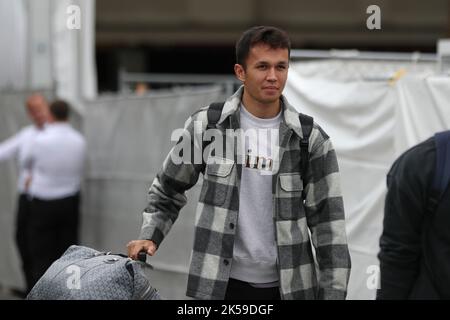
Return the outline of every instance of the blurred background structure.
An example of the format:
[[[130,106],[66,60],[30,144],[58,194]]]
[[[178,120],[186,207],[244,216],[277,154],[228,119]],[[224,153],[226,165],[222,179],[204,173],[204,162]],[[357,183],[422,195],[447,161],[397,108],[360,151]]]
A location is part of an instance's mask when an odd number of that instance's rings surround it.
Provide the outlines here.
[[[37,90],[50,98],[67,99],[77,111],[76,124],[88,140],[88,167],[83,188],[82,244],[101,250],[124,252],[126,243],[138,236],[148,188],[172,144],[170,138],[173,130],[182,127],[186,118],[200,107],[227,97],[238,85],[233,75],[234,45],[242,31],[253,25],[273,25],[286,29],[292,40],[292,61],[285,93],[290,102],[302,112],[312,115],[330,135],[335,146],[340,164],[349,244],[352,262],[348,299],[371,299],[375,298],[378,242],[382,226],[386,174],[394,159],[407,148],[450,126],[450,82],[445,38],[450,38],[450,3],[446,0],[423,1],[419,0],[300,0],[296,1],[236,0],[129,0],[0,0],[0,142],[28,123],[24,109],[25,96]],[[148,259],[155,267],[151,277],[163,296],[170,299],[184,299],[188,265],[193,238],[194,212],[200,183],[189,192],[189,201],[155,257]],[[24,283],[13,238],[17,169],[13,161],[0,164],[0,248],[3,257],[0,261],[0,285],[4,288],[22,288]],[[380,7],[380,29],[368,30],[367,21],[371,14],[366,11],[371,4]]]

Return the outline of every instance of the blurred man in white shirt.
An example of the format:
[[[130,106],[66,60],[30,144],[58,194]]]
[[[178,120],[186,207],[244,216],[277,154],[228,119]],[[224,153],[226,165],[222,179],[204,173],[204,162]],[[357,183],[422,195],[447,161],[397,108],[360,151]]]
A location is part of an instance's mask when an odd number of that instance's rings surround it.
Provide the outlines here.
[[[18,195],[15,237],[16,242],[22,262],[22,267],[25,278],[27,289],[27,293],[31,288],[31,276],[30,253],[27,247],[28,243],[27,236],[27,226],[30,200],[27,195],[26,181],[29,175],[29,171],[25,168],[23,158],[26,150],[32,145],[32,141],[38,133],[42,131],[48,118],[48,105],[46,99],[40,94],[31,94],[26,101],[26,109],[29,117],[34,124],[25,127],[17,133],[6,140],[0,143],[0,162],[15,158],[17,160],[19,169],[18,190]]]
[[[31,203],[29,227],[30,236],[33,240],[30,244],[32,263],[32,275],[34,283],[41,277],[54,260],[60,257],[69,246],[78,243],[79,210],[81,181],[83,176],[86,153],[86,143],[84,137],[68,123],[69,111],[69,106],[66,102],[59,100],[50,104],[50,111],[49,122],[44,131],[37,135],[24,158],[25,163],[31,171],[31,177],[29,185],[29,193],[32,199]]]

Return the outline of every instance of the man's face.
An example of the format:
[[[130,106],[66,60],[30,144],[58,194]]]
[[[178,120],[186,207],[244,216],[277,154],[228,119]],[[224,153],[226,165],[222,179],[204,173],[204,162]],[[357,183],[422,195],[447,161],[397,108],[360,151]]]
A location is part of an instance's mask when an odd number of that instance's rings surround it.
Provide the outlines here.
[[[48,107],[46,102],[44,98],[40,96],[32,96],[27,100],[27,104],[26,105],[28,114],[30,118],[37,127],[41,127],[45,124],[44,123],[48,121],[49,117]]]
[[[245,91],[251,99],[260,104],[270,104],[276,102],[280,97],[284,88],[287,79],[289,63],[289,53],[287,48],[272,49],[269,45],[261,44],[251,48],[247,59],[245,69],[242,65],[236,64],[235,69],[236,76],[244,83]]]

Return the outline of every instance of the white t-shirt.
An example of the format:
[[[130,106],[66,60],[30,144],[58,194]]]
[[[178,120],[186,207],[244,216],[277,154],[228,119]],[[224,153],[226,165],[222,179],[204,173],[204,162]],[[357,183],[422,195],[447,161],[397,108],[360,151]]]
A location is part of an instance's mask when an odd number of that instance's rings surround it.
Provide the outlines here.
[[[272,176],[277,167],[278,152],[279,126],[281,119],[281,111],[276,117],[268,119],[262,119],[254,116],[241,104],[240,113],[240,124],[244,134],[241,139],[242,145],[245,149],[245,160],[242,166],[242,173],[240,187],[239,215],[234,246],[234,254],[231,272],[231,278],[256,284],[278,283],[279,277],[277,270],[277,253],[273,215],[272,190]]]

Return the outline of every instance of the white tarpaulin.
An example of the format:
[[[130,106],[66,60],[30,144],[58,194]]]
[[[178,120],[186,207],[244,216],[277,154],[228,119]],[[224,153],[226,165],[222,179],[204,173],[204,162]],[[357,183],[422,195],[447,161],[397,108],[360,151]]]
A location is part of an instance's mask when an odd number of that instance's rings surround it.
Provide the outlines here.
[[[422,78],[407,77],[398,83],[397,87],[398,97],[398,102],[396,110],[396,151],[400,152],[427,138],[435,132],[442,131],[449,128],[450,120],[450,94],[449,77],[443,76],[434,76],[430,77]]]
[[[26,61],[27,55],[27,28],[27,23],[25,6],[22,0],[13,1],[9,0],[0,0],[0,41],[1,45],[0,56],[0,88],[19,89],[25,88],[27,81],[27,65]]]
[[[97,94],[97,85],[95,67],[95,0],[0,0],[0,40],[2,47],[0,51],[0,89],[9,90],[32,90],[44,88],[55,90],[57,97],[69,101],[79,113],[84,112],[84,101],[95,98]]]
[[[396,82],[388,80],[403,65],[399,64],[384,64],[380,62],[356,62],[328,61],[312,63],[295,63],[291,65],[289,78],[285,91],[288,100],[301,112],[312,115],[330,136],[337,152],[340,167],[345,209],[346,210],[348,242],[352,259],[352,270],[350,278],[348,299],[373,299],[375,294],[379,246],[378,242],[382,231],[384,200],[386,189],[386,174],[396,157],[407,148],[429,137],[435,132],[450,127],[450,110],[447,106],[450,96],[450,79],[431,76],[434,67],[423,65],[406,68],[406,76]]]
[[[52,28],[53,75],[55,82],[57,96],[70,102],[79,112],[83,113],[85,108],[84,104],[82,101],[86,99],[91,100],[95,98],[97,94],[97,86],[95,68],[95,1],[87,0],[52,0],[53,13]]]

